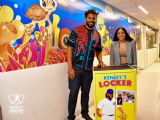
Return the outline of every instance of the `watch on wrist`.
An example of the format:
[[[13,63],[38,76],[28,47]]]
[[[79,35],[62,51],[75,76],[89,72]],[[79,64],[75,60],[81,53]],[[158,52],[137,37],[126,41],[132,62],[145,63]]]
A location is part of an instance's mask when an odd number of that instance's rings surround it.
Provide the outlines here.
[[[99,61],[99,63],[103,63],[103,61]]]

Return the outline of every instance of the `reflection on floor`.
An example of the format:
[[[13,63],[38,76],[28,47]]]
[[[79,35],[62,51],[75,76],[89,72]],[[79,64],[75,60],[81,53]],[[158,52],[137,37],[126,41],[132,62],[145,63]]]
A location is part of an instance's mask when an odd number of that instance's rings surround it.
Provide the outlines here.
[[[153,65],[139,73],[137,77],[137,120],[160,120],[160,86],[160,63],[154,63]],[[90,111],[89,113],[91,117],[95,120],[93,115],[94,111],[94,106],[93,106],[88,110]],[[78,115],[76,118],[76,120],[85,120],[80,116],[82,115]]]

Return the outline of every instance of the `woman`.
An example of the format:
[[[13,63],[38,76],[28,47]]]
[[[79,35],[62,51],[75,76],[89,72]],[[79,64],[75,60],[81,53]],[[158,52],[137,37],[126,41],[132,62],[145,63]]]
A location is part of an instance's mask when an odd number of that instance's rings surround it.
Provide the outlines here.
[[[110,65],[137,65],[137,55],[136,46],[136,42],[130,37],[125,29],[126,28],[121,27],[117,29],[115,34],[114,37],[112,44],[111,42],[110,58]]]
[[[117,98],[122,98],[121,93],[120,95],[119,93]]]
[[[127,93],[123,92],[122,99],[123,102],[125,102],[127,98],[126,94]]]

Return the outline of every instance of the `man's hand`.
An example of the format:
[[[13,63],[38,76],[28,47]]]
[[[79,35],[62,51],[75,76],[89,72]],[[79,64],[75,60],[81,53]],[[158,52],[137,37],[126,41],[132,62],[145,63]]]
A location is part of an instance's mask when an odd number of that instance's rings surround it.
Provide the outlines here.
[[[75,76],[75,69],[74,71],[73,67],[72,67],[68,69],[68,74],[69,78],[73,80]]]
[[[97,113],[98,117],[102,117],[102,114],[100,114],[100,110],[101,109],[97,108]]]
[[[102,117],[102,114],[98,114],[97,113],[98,117]]]
[[[125,113],[123,113],[118,116],[121,120],[126,120],[127,116]]]
[[[99,67],[103,67],[103,68],[108,66],[103,63],[100,63],[96,66]]]

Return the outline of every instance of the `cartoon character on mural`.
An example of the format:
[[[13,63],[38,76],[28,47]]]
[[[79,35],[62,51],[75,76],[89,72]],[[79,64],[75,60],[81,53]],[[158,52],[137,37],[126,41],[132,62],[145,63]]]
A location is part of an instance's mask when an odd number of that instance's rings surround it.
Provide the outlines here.
[[[32,21],[32,22],[28,24],[25,25],[25,35],[27,35],[33,32],[35,28],[35,24],[38,23],[45,23],[43,22],[48,21],[49,25],[49,26],[42,30],[39,35],[37,43],[38,45],[38,47],[42,47],[50,38],[52,34],[53,30],[52,28],[52,24],[49,17],[52,12],[56,10],[57,6],[57,2],[54,0],[40,0],[40,6],[39,4],[35,4],[31,6],[30,7],[27,12],[25,16],[33,20]],[[68,7],[68,4],[63,0],[63,3],[62,0],[59,0],[61,4],[67,7]]]
[[[47,61],[49,53],[48,53],[50,50],[55,51],[55,54],[59,55],[55,57],[53,64],[56,63],[68,61],[66,59],[66,50],[61,51],[58,47],[59,41],[59,37],[60,29],[56,28],[59,21],[59,16],[54,14],[53,16],[55,22],[52,24],[49,18],[50,14],[54,11],[55,11],[57,6],[57,2],[54,0],[40,0],[40,5],[36,4],[31,6],[28,10],[26,14],[28,18],[32,19],[32,22],[28,24],[24,25],[20,20],[22,18],[17,18],[13,21],[14,13],[11,7],[5,5],[1,7],[0,8],[0,17],[1,15],[0,22],[0,45],[1,49],[0,54],[0,72],[4,71],[8,71],[27,68],[32,67],[44,65],[45,64],[43,64],[45,60]],[[54,42],[57,47],[50,48],[53,46],[51,44],[48,50],[47,49],[47,43],[42,49],[41,47],[52,37],[52,32],[54,33],[54,37],[56,41]],[[40,32],[36,31],[35,32],[35,37],[37,40],[37,42],[33,39],[29,42],[31,38],[31,33],[34,31],[36,22],[40,27]],[[18,45],[14,48],[13,44],[16,40],[21,38],[22,42],[22,44]],[[68,8],[68,4],[63,0],[58,0],[60,4]],[[39,53],[39,58],[40,57],[38,62],[36,61],[37,59],[38,49],[36,49],[37,46],[41,48],[40,52]],[[45,23],[43,22],[48,21],[49,25],[47,28],[43,27]],[[37,45],[34,44],[37,43]]]
[[[107,27],[106,27],[104,18],[101,16],[100,15],[97,19],[97,27],[99,34],[100,32],[101,37],[101,41],[103,48],[102,54],[103,56],[106,55],[110,55],[110,49],[112,40],[110,39],[108,33],[109,35],[109,31],[107,29]]]
[[[56,46],[55,46],[51,48],[48,53],[46,63],[45,61],[43,65],[49,65],[59,63],[65,62],[65,56],[61,49]]]
[[[1,15],[0,22],[0,50],[1,48],[0,53],[0,57],[2,57],[4,62],[3,64],[6,66],[8,66],[9,62],[9,58],[7,52],[7,47],[5,47],[9,44],[13,45],[11,44],[13,43],[18,39],[22,37],[24,33],[24,26],[22,22],[17,18],[13,20],[14,14],[13,10],[9,6],[3,5],[5,6],[0,7],[0,17]]]

